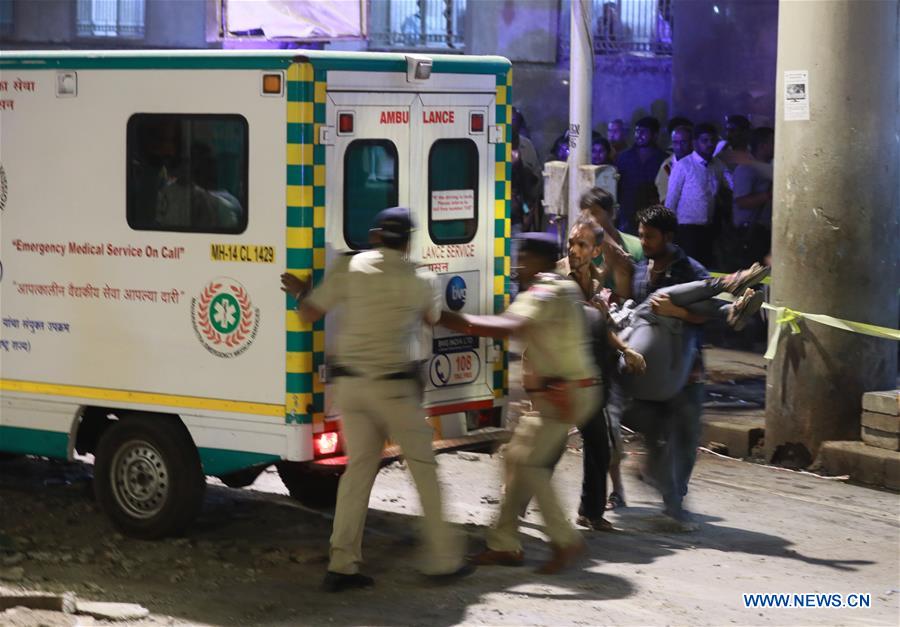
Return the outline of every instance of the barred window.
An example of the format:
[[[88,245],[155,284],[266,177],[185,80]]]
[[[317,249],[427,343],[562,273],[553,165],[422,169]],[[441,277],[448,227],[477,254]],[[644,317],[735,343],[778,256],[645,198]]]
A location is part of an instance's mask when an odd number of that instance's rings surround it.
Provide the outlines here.
[[[13,0],[0,0],[0,34],[4,35],[8,35],[12,33],[14,29],[13,14]]]
[[[79,37],[106,37],[139,38],[144,37],[145,19],[145,0],[77,0],[77,33]]]
[[[369,36],[371,45],[376,48],[427,49],[456,49],[461,50],[464,46],[464,25],[467,0],[370,0],[369,7],[370,31]]]

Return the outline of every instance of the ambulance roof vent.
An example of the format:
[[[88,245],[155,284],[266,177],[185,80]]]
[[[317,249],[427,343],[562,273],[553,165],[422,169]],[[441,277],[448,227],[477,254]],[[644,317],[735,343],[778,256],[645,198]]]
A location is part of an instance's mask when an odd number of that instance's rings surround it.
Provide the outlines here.
[[[426,56],[410,54],[406,55],[407,65],[407,81],[411,83],[424,81],[429,79],[432,71],[432,59]]]

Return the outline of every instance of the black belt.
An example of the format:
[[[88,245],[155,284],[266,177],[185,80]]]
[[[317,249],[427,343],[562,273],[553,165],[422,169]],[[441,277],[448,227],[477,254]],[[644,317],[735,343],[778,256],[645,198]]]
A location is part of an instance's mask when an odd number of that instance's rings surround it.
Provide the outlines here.
[[[408,371],[401,371],[379,376],[373,378],[379,380],[413,380],[417,379],[417,370],[411,367]],[[329,370],[329,378],[350,377],[363,377],[366,376],[343,366],[331,366]]]

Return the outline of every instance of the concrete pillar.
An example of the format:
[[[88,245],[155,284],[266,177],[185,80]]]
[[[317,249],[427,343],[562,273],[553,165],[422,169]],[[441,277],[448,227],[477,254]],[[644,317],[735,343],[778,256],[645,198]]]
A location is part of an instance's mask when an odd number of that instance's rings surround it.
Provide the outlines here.
[[[897,326],[900,277],[900,203],[898,134],[900,51],[898,47],[898,0],[871,1],[781,1],[779,14],[773,242],[773,305],[889,327]],[[812,323],[801,323],[803,334],[782,338],[777,355],[767,374],[765,453],[776,462],[800,467],[812,461],[824,440],[858,440],[860,431],[861,397],[865,391],[895,388],[897,373],[897,344]],[[809,120],[785,121],[785,71],[808,70]]]
[[[571,31],[569,105],[569,130],[570,152],[568,163],[569,207],[569,225],[578,209],[579,189],[579,167],[590,163],[592,128],[592,95],[593,63],[594,57],[592,35],[592,19],[591,0],[572,0],[570,25]],[[562,238],[566,237],[564,229]]]

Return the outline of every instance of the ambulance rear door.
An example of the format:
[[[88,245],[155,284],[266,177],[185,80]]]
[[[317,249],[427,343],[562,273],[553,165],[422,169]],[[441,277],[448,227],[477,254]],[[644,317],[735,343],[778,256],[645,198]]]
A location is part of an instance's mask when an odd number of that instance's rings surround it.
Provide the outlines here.
[[[495,97],[493,93],[420,93],[412,103],[410,189],[411,206],[418,228],[412,240],[411,257],[438,274],[444,308],[451,311],[475,314],[491,313],[494,251],[493,206],[493,153],[488,142],[488,123]],[[489,340],[459,334],[440,327],[425,330],[423,352],[428,360],[425,401],[431,415],[493,407],[492,365],[487,363]]]
[[[388,207],[409,205],[411,156],[409,151],[411,110],[416,95],[409,93],[374,93],[370,91],[328,91],[326,105],[326,117],[329,136],[326,142],[326,225],[325,235],[326,267],[330,267],[338,255],[369,249],[369,231],[376,213]],[[333,355],[335,334],[340,323],[339,314],[329,313],[326,318],[325,355]],[[338,410],[334,405],[330,387],[325,387],[325,416],[338,416]]]

